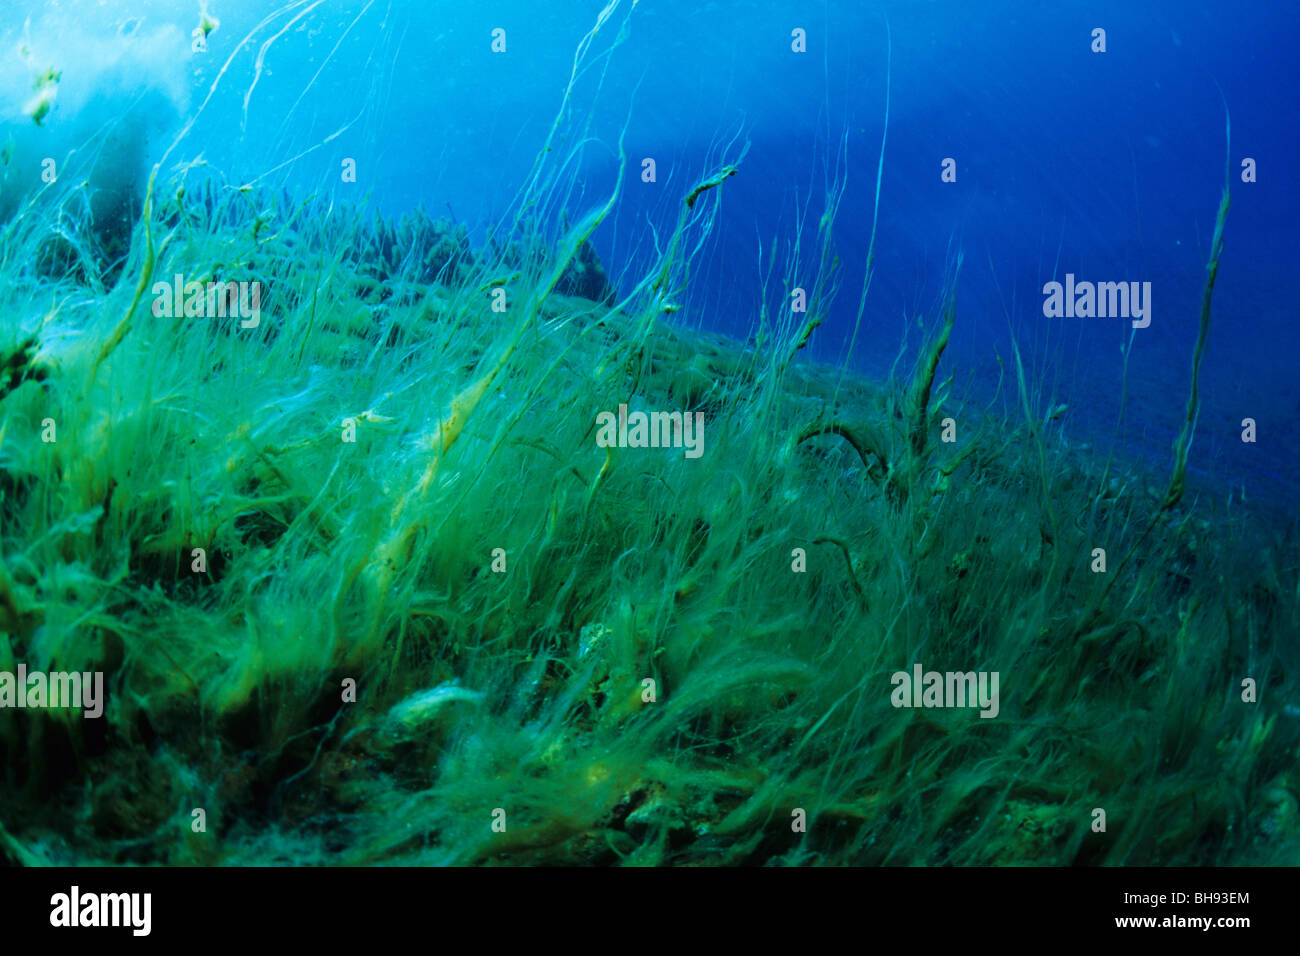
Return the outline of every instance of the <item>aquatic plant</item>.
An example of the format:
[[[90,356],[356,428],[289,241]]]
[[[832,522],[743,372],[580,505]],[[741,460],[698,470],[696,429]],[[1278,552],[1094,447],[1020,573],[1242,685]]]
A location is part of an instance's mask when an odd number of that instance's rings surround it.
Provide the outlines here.
[[[46,670],[103,670],[110,684],[107,717],[94,724],[55,710],[0,711],[0,852],[17,863],[1148,864],[1287,862],[1300,848],[1293,767],[1300,728],[1281,702],[1298,700],[1284,640],[1300,626],[1300,588],[1293,540],[1208,500],[1182,500],[1228,192],[1216,223],[1185,426],[1164,496],[1138,492],[1158,476],[1118,454],[1104,464],[1067,442],[1015,353],[1015,414],[956,398],[943,374],[961,286],[959,253],[920,347],[899,346],[906,374],[875,382],[804,357],[837,280],[833,230],[845,182],[842,166],[827,182],[811,266],[793,245],[768,296],[762,342],[751,347],[665,322],[665,304],[690,300],[690,263],[717,224],[718,199],[746,167],[739,135],[679,193],[653,262],[594,301],[567,283],[619,195],[572,215],[571,160],[543,149],[508,213],[477,249],[455,225],[418,214],[388,222],[366,207],[301,198],[192,167],[151,179],[119,280],[34,276],[29,265],[51,222],[38,214],[6,226],[0,285],[16,323],[0,342],[0,671],[19,659]],[[961,708],[899,709],[890,702],[890,674],[916,664],[1001,672],[1005,694],[996,720]],[[596,414],[623,405],[704,412],[708,453],[596,445]],[[149,308],[154,282],[180,274],[195,282],[261,282],[269,291],[260,323]],[[570,119],[569,98],[621,42],[612,1],[581,43],[554,131]],[[787,289],[812,287],[810,315],[789,313]],[[1269,693],[1248,704],[1239,689],[1247,676]],[[1126,556],[1097,572],[1095,548]]]

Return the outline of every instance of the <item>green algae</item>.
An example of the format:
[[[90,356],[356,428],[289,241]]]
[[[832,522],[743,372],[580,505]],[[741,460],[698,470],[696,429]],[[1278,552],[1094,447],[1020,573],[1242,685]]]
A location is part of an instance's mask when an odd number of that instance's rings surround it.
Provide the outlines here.
[[[312,864],[1218,864],[1295,862],[1298,853],[1294,636],[1300,628],[1300,562],[1283,523],[1181,494],[1190,434],[1177,451],[1175,498],[1143,464],[1087,454],[1068,441],[1057,405],[1040,403],[1017,358],[1016,416],[957,400],[938,377],[958,310],[958,270],[906,377],[878,383],[797,355],[819,323],[796,320],[774,294],[763,344],[751,347],[664,321],[665,303],[690,300],[689,264],[745,151],[734,142],[728,159],[691,181],[660,259],[607,301],[579,297],[594,235],[618,194],[557,230],[567,186],[541,154],[497,242],[475,249],[459,226],[416,215],[385,223],[366,211],[201,179],[149,193],[119,282],[31,277],[24,256],[43,240],[38,218],[9,227],[1,263],[7,307],[23,319],[0,344],[0,664],[106,673],[107,716],[89,723],[55,711],[0,710],[0,848],[13,863]],[[1001,673],[1004,696],[996,720],[960,708],[900,709],[890,704],[891,674],[916,664]],[[671,449],[597,446],[596,415],[624,405],[704,414],[708,449],[696,460]],[[195,281],[261,282],[269,292],[261,322],[142,311],[153,278],[180,274]],[[785,264],[785,284],[832,292],[839,180],[829,185],[813,282],[795,258]],[[1098,572],[1095,548],[1127,557]]]

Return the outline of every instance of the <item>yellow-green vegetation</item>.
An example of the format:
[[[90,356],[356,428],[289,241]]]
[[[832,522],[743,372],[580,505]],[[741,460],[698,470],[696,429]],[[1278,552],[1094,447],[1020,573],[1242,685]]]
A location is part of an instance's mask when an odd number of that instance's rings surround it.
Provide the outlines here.
[[[26,282],[11,258],[6,309],[34,319],[5,341],[0,666],[107,672],[108,714],[98,723],[56,711],[0,711],[6,854],[26,862],[1133,863],[1280,862],[1296,854],[1294,691],[1275,652],[1298,623],[1295,546],[1246,518],[1176,504],[1143,536],[1162,503],[1156,475],[1124,474],[1124,494],[1106,495],[1098,464],[1063,445],[1045,425],[989,415],[931,391],[956,300],[949,299],[908,380],[875,386],[820,367],[663,324],[652,289],[613,308],[556,292],[584,234],[559,236],[557,256],[474,254],[447,226],[421,219],[377,232],[362,215],[206,188],[154,205],[122,281],[100,295],[54,281]],[[995,721],[964,710],[894,710],[888,675],[921,659],[941,668],[999,670],[1005,699]],[[690,401],[707,415],[708,452],[694,461],[671,449],[597,448],[594,415],[628,402],[669,410]],[[262,322],[149,314],[148,279],[176,274],[265,282]],[[1090,570],[1094,546],[1116,554],[1143,538],[1122,579]],[[505,275],[507,312],[492,312],[492,277]],[[940,418],[961,422],[958,442],[939,443]],[[1261,702],[1242,703],[1241,679],[1259,683]],[[206,808],[208,832],[191,832],[192,808]],[[793,809],[807,810],[809,832],[791,832]],[[1091,832],[1093,807],[1107,810],[1107,832]],[[494,808],[507,812],[506,832],[491,830]]]
[[[200,6],[199,23],[195,30],[205,38],[219,27],[220,21],[211,15],[208,10],[206,2],[201,2]]]
[[[34,269],[51,222],[35,205],[6,227],[0,247],[0,297],[8,320],[0,340],[0,670],[104,671],[109,699],[100,721],[62,710],[0,710],[0,854],[17,863],[312,864],[1279,864],[1298,860],[1296,634],[1300,632],[1300,560],[1285,521],[1183,494],[1194,397],[1172,479],[1134,462],[1102,461],[1062,439],[1062,411],[1018,371],[1009,402],[960,402],[943,377],[948,333],[961,320],[959,274],[894,381],[869,382],[799,355],[835,286],[831,234],[842,181],[830,189],[817,264],[789,261],[752,348],[667,323],[663,315],[692,296],[688,272],[744,151],[735,148],[682,194],[660,258],[606,302],[576,296],[575,263],[593,263],[589,242],[618,195],[558,231],[566,190],[540,158],[509,225],[476,250],[462,229],[415,213],[393,224],[363,209],[206,180],[152,183],[124,270],[110,283],[69,228],[64,271]],[[893,707],[890,676],[920,661],[939,670],[1000,672],[1001,712]],[[623,405],[704,413],[706,452],[596,446],[596,415]],[[156,308],[155,284],[178,274],[193,282],[261,283],[260,321]],[[808,317],[781,313],[794,285],[817,289]]]
[[[33,81],[33,94],[24,107],[24,113],[30,117],[35,125],[40,126],[52,108],[61,76],[61,71],[56,71],[51,67],[38,72]]]

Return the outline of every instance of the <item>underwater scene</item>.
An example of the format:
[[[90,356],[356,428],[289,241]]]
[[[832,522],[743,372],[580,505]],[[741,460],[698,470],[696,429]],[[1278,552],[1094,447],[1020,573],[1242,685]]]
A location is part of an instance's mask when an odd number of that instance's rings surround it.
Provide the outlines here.
[[[1284,165],[1300,151],[1296,11],[1272,3],[793,0],[14,0],[0,8],[0,855],[5,866],[1288,866],[1300,863],[1300,581],[1296,252],[1300,196]]]

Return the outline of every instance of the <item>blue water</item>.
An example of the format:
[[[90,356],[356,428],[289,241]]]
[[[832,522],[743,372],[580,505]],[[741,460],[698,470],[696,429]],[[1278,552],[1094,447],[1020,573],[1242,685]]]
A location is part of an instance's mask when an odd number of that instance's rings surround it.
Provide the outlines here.
[[[1071,410],[1061,422],[1067,437],[1108,447],[1117,416],[1129,322],[1119,318],[1049,319],[1042,316],[1043,283],[1073,272],[1080,280],[1152,282],[1153,322],[1134,336],[1121,449],[1163,464],[1182,420],[1209,242],[1228,159],[1232,195],[1191,467],[1200,487],[1219,495],[1230,485],[1283,500],[1294,490],[1294,422],[1300,414],[1293,235],[1300,202],[1288,162],[1300,153],[1295,50],[1300,43],[1300,18],[1289,4],[927,2],[706,2],[639,0],[623,45],[585,77],[572,102],[569,129],[589,115],[591,140],[574,161],[576,216],[613,190],[621,134],[631,161],[618,206],[593,241],[610,274],[626,283],[653,249],[651,226],[668,231],[684,194],[733,141],[751,143],[741,171],[723,186],[720,217],[693,270],[690,297],[678,319],[743,338],[753,334],[762,297],[760,251],[789,248],[803,213],[805,263],[814,263],[816,226],[843,136],[848,181],[834,236],[842,289],[809,349],[820,361],[842,362],[854,326],[869,239],[889,86],[874,273],[853,365],[883,375],[918,317],[933,321],[955,251],[963,253],[956,331],[946,361],[959,393],[985,398],[1018,341],[1031,377]],[[46,128],[67,128],[80,108],[97,124],[134,108],[147,110],[133,176],[163,154],[187,118],[200,115],[168,164],[202,158],[229,178],[364,202],[391,216],[420,206],[482,229],[505,213],[556,117],[577,45],[603,8],[602,2],[331,0],[288,4],[213,0],[209,10],[221,21],[203,54],[188,49],[196,4],[112,3],[12,3],[0,14],[6,51],[27,33],[63,55],[66,87]],[[138,69],[76,52],[72,28],[88,38],[163,36]],[[150,103],[148,85],[164,87],[175,114]],[[1241,420],[1258,421],[1258,443],[1241,442]],[[357,160],[357,183],[339,181],[344,157]],[[654,157],[659,181],[642,183],[639,163]],[[1257,161],[1258,182],[1241,182],[1241,162]],[[945,157],[956,159],[957,182],[939,179]],[[1106,29],[1106,53],[1090,50],[1096,27]],[[806,30],[807,52],[791,50],[795,28]],[[495,28],[506,30],[506,53],[491,50]],[[620,10],[598,41],[608,41],[623,18]],[[1225,144],[1225,106],[1231,117],[1231,152]]]

